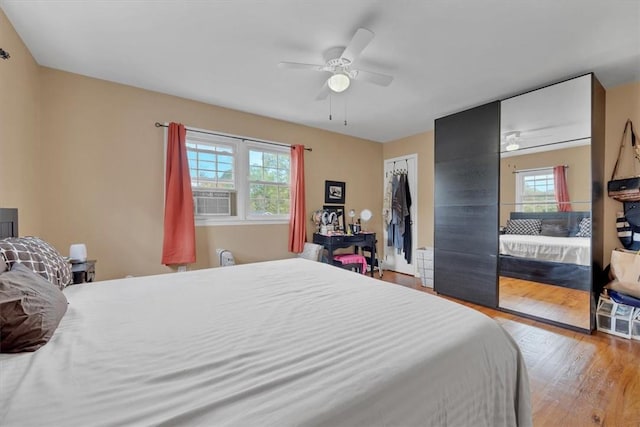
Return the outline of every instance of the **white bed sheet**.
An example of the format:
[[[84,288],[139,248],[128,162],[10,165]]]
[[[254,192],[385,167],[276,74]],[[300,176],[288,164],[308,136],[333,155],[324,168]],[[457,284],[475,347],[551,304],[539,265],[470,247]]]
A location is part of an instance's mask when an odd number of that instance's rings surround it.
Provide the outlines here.
[[[518,346],[495,321],[478,312],[443,299],[302,258],[71,286],[65,290],[70,307],[50,342],[35,353],[0,356],[0,426],[201,425],[276,426],[301,425],[355,426],[396,425],[504,426],[531,425],[528,377]]]
[[[591,238],[579,237],[557,237],[537,235],[520,235],[506,234],[500,236],[500,254],[524,258],[533,258],[542,261],[547,261],[587,266],[591,266],[590,243]]]

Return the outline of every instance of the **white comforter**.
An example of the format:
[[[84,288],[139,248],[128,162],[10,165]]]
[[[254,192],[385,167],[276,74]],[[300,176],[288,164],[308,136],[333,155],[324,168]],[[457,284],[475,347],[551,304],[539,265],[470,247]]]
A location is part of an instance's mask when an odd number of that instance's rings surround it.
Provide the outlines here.
[[[516,235],[506,234],[500,236],[500,254],[526,258],[531,258],[543,261],[548,261],[589,266],[591,265],[590,246],[590,238],[580,237],[556,237],[537,235]]]
[[[528,380],[519,348],[494,321],[478,312],[431,295],[393,285],[327,265],[299,259],[286,260],[71,286],[65,290],[70,306],[51,342],[33,354],[0,355],[0,426],[198,425],[275,426],[303,425],[351,426],[400,425],[498,426],[531,425]]]

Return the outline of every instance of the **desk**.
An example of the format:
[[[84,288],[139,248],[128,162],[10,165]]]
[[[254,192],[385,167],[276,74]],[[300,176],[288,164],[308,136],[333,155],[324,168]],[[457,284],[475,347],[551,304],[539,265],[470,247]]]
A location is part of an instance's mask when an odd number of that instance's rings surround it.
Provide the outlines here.
[[[325,235],[317,233],[314,233],[313,238],[313,243],[324,246],[327,250],[329,263],[333,263],[333,253],[335,249],[354,246],[356,254],[358,248],[366,247],[371,249],[370,252],[369,262],[371,275],[373,278],[374,272],[374,268],[376,260],[376,233],[362,233],[350,235]]]

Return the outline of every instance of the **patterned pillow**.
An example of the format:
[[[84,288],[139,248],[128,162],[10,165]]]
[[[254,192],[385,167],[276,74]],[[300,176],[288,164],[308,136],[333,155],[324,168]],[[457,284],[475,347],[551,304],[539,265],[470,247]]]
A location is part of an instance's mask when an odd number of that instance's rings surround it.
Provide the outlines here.
[[[579,237],[591,237],[591,219],[590,217],[588,218],[583,218],[580,223],[579,226],[579,230],[577,234],[574,236]]]
[[[71,266],[56,249],[46,242],[36,237],[22,237],[20,238],[7,238],[0,241],[0,255],[9,266],[18,263],[23,264],[53,284],[61,289],[70,284],[72,280]]]
[[[542,221],[539,219],[509,219],[507,223],[505,230],[505,234],[530,235],[539,235],[541,230],[541,225]]]

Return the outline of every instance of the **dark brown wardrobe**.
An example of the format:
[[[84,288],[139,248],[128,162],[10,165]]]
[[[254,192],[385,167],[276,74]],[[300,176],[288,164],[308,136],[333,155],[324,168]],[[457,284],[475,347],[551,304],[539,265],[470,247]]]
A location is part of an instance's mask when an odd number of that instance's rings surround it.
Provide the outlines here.
[[[494,102],[435,120],[435,167],[434,290],[439,293],[490,307],[497,307],[497,269],[499,177],[500,102]]]
[[[499,297],[500,256],[499,247],[501,212],[501,185],[500,180],[501,150],[504,155],[504,130],[501,126],[501,108],[506,108],[501,101],[497,101],[437,119],[435,123],[435,171],[434,290],[441,294],[493,308],[500,308]],[[587,303],[587,316],[591,316],[590,328],[579,328],[524,313],[524,316],[575,329],[586,331],[594,329],[595,299],[593,289],[595,283],[600,280],[602,268],[603,220],[604,156],[604,90],[593,74],[576,77],[586,81],[585,89],[588,93],[580,99],[590,100],[590,131],[588,126],[586,131],[590,144],[590,165],[585,166],[592,179],[584,184],[590,187],[591,198],[586,209],[591,211],[592,227],[591,239],[592,279],[588,286],[592,300]],[[545,98],[543,89],[556,85],[560,86],[563,82],[559,82],[521,94],[533,94],[532,98]],[[607,225],[613,230],[614,225]]]

